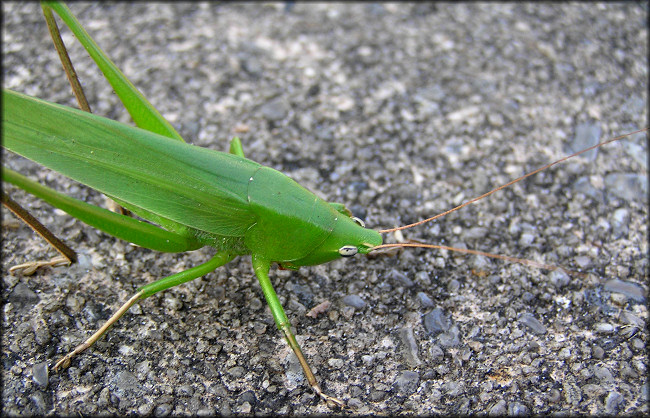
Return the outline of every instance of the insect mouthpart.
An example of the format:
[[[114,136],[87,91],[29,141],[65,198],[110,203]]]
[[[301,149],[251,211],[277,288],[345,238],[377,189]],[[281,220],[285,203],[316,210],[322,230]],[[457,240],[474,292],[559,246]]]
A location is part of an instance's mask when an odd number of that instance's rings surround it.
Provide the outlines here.
[[[356,255],[358,251],[357,247],[351,245],[347,245],[342,247],[338,250],[339,254],[343,257],[350,257]]]

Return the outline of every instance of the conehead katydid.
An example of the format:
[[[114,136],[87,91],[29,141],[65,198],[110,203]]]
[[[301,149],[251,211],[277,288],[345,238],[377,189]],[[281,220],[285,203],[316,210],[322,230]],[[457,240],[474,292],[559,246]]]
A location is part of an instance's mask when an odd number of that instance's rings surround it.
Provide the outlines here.
[[[373,222],[373,224],[382,224],[386,225],[386,221],[382,222]],[[143,282],[140,280],[135,280],[134,278],[134,283],[137,284],[139,284]],[[151,277],[147,280],[153,280],[154,278],[153,276],[149,276]],[[419,169],[420,173],[422,171],[422,167],[420,165]],[[108,306],[112,306],[116,303],[114,302],[110,302],[112,303]],[[425,212],[418,211],[419,215],[420,214]],[[370,268],[372,268],[372,264],[374,263],[374,260],[371,264]],[[402,196],[402,197],[400,198],[405,199],[407,198]],[[507,251],[497,251],[500,252],[509,252]],[[206,288],[210,285],[205,284]],[[388,224],[390,225],[392,222],[389,221]],[[234,275],[239,276],[239,275],[235,273]],[[415,173],[414,172],[413,177],[415,177]],[[339,200],[345,200],[343,199],[336,199]],[[85,327],[87,329],[91,327]],[[245,142],[245,146],[246,144],[248,142]],[[390,272],[390,267],[388,269]],[[73,345],[74,345],[74,343],[70,343]],[[380,271],[378,270],[373,270],[376,271]],[[247,151],[248,153],[248,149],[247,147]],[[398,170],[402,170],[400,169],[398,168]],[[402,223],[404,222],[400,222],[400,224]],[[383,287],[380,289],[384,289]],[[217,319],[219,320],[218,316]],[[250,274],[250,272],[247,273]],[[238,277],[237,277],[238,279],[240,278]],[[291,295],[291,293],[288,294]],[[427,241],[429,241],[428,239]],[[124,274],[123,272],[122,274]],[[372,219],[372,216],[371,217]],[[434,259],[435,261],[435,258]],[[243,263],[242,264],[243,266]]]

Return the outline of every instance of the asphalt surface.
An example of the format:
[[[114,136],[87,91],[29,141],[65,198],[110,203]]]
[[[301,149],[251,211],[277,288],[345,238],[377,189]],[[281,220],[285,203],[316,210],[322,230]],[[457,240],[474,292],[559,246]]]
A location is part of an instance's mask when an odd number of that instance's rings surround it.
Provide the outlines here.
[[[240,135],[249,158],[282,171],[326,199],[344,203],[371,228],[388,228],[431,216],[590,143],[648,126],[648,3],[597,4],[353,4],[75,4],[71,8],[99,44],[190,143],[226,151],[230,137]],[[587,273],[586,279],[481,257],[428,250],[405,250],[395,254],[350,259],[292,272],[272,270],[272,279],[305,353],[325,391],[348,402],[346,413],[412,414],[647,413],[647,280],[648,274],[647,137],[641,133],[599,149],[595,155],[574,159],[426,226],[402,232],[405,239],[464,247],[560,265]],[[30,277],[7,274],[11,265],[56,255],[45,243],[3,210],[3,261],[2,406],[6,414],[212,414],[217,413],[302,414],[334,412],[310,391],[290,350],[277,331],[246,256],[198,280],[154,296],[135,307],[104,338],[59,374],[46,368],[90,334],[141,285],[201,263],[214,252],[208,248],[185,254],[162,254],[129,245],[86,226],[24,193],[4,187],[79,252],[80,261],[76,266],[45,269]],[[51,101],[75,105],[37,4],[3,3],[3,86]],[[129,118],[98,71],[75,43],[70,49],[94,112],[130,124]],[[2,163],[82,200],[105,205],[101,195],[5,152]],[[304,315],[325,300],[332,305],[315,319]]]

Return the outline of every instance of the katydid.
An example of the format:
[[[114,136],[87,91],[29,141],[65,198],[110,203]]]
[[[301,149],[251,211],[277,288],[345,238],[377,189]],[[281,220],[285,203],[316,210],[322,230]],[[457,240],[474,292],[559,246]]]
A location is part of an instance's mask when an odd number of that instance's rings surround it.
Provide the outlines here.
[[[165,251],[192,249],[205,244],[214,246],[221,251],[201,268],[172,276],[173,284],[157,282],[144,288],[137,297],[149,295],[148,290],[157,291],[193,278],[215,268],[242,253],[253,253],[253,264],[277,323],[297,355],[301,358],[300,349],[288,327],[288,321],[277,302],[268,278],[269,261],[275,261],[288,268],[321,263],[337,257],[369,252],[381,243],[379,235],[361,226],[340,206],[318,200],[281,174],[237,156],[202,150],[103,119],[12,93],[6,93],[5,145],[113,197],[127,208],[146,219],[152,220],[174,234],[164,236],[154,242],[137,242],[140,245]],[[188,221],[176,206],[183,206],[175,196],[178,191],[186,200],[194,200],[192,219]],[[8,171],[7,178],[35,191],[36,195],[44,195],[37,186]],[[308,204],[304,211],[293,211],[293,205],[278,200],[285,197]],[[337,401],[322,393],[304,363],[302,364],[314,390],[326,399]],[[116,134],[115,142],[95,143],[107,130]],[[283,183],[282,196],[269,192],[271,187],[262,182]],[[115,234],[136,242],[129,227],[120,228]],[[156,171],[152,172],[137,157],[142,150],[150,150],[145,158]],[[341,242],[336,239],[339,226],[351,232]],[[34,145],[50,134],[50,148]],[[215,211],[208,209],[211,204],[218,205],[220,218],[214,219]],[[205,179],[205,172],[222,177],[218,180]],[[29,144],[27,130],[38,133]],[[36,123],[25,115],[42,115]],[[174,247],[166,247],[170,238],[177,240]],[[135,145],[121,138],[138,138]],[[105,170],[114,171],[115,176],[108,176]],[[223,187],[223,181],[231,182],[229,187]],[[171,173],[183,173],[176,179]],[[217,173],[214,166],[225,169]],[[138,189],[130,187],[136,181]],[[305,236],[313,241],[301,241]],[[277,222],[283,216],[287,221]],[[162,208],[153,207],[158,202]]]
[[[56,364],[55,368],[68,366],[72,358],[89,347],[138,300],[204,275],[232,260],[235,256],[251,254],[253,267],[278,327],[297,356],[314,391],[325,400],[344,406],[344,402],[323,393],[304,358],[268,276],[271,261],[277,263],[281,268],[294,269],[390,247],[419,247],[445,249],[490,256],[486,253],[428,244],[382,244],[380,233],[368,229],[338,205],[327,203],[279,172],[236,155],[202,149],[84,112],[45,102],[6,90],[3,94],[4,147],[105,193],[131,211],[166,227],[170,233],[124,216],[84,205],[33,182],[10,169],[3,168],[3,179],[18,186],[97,228],[145,247],[170,252],[193,250],[206,245],[214,247],[218,252],[209,262],[142,287],[99,331]],[[391,232],[416,226],[437,219],[439,215],[410,225],[379,231]],[[536,265],[548,269],[554,267],[503,256],[508,260]],[[453,209],[457,210],[506,186],[503,186]],[[600,144],[573,154],[565,159],[587,152]],[[547,166],[516,179],[513,183],[542,170]],[[603,143],[617,141],[622,136]]]

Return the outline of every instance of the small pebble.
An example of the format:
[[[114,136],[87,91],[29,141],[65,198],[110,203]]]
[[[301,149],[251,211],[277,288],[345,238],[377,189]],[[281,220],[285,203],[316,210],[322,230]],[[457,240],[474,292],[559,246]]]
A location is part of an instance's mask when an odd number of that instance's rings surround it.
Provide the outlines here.
[[[31,306],[35,304],[39,300],[40,300],[39,296],[23,283],[19,282],[13,289],[10,294],[8,300],[17,305],[24,306]]]
[[[593,368],[594,375],[599,379],[604,382],[610,382],[614,379],[611,373],[606,367],[602,366],[595,365]]]
[[[460,287],[460,283],[458,280],[454,279],[452,279],[449,283],[447,287],[447,290],[451,293],[456,293],[459,291]]]
[[[592,122],[585,122],[578,125],[573,140],[567,148],[568,153],[574,153],[597,144],[600,139],[601,131],[600,125]],[[597,153],[597,149],[581,154],[581,157],[586,159],[589,161],[593,161],[596,157]]]
[[[350,306],[356,309],[363,309],[366,305],[366,303],[360,296],[356,295],[347,295],[342,300],[345,305]]]
[[[597,323],[595,326],[595,331],[599,333],[608,334],[613,332],[617,329],[614,325],[607,323]]]
[[[433,301],[428,295],[423,292],[418,292],[416,296],[416,297],[420,304],[423,308],[431,308],[435,306]]]
[[[400,396],[407,396],[415,392],[418,386],[419,382],[419,375],[417,372],[405,370],[400,373],[395,380],[394,384]]]
[[[604,358],[604,349],[599,346],[593,346],[592,349],[592,353],[593,357],[597,359],[601,359]]]
[[[235,410],[239,413],[244,414],[248,414],[252,411],[252,407],[250,403],[248,402],[244,402]]]
[[[627,296],[623,294],[619,293],[612,293],[610,297],[610,299],[614,305],[617,305],[623,307],[627,304],[628,300]]]
[[[606,282],[604,288],[605,291],[620,293],[638,302],[644,302],[646,299],[646,291],[642,287],[637,284],[629,282],[616,279],[613,279]]]
[[[530,313],[525,313],[520,316],[519,321],[522,324],[528,327],[534,334],[541,335],[545,334],[547,331],[546,327]]]
[[[617,392],[613,391],[608,394],[605,400],[605,406],[606,412],[610,414],[614,414],[618,413],[620,409],[624,406],[625,400],[621,394]]]
[[[559,353],[558,354],[558,358],[562,359],[563,360],[569,359],[571,356],[571,351],[568,347],[564,347],[566,348],[561,349]]]
[[[47,408],[45,398],[42,391],[38,391],[34,393],[30,396],[30,397],[36,409],[42,414],[46,413]]]
[[[269,101],[261,106],[259,110],[263,117],[268,120],[273,121],[277,121],[281,120],[285,118],[289,111],[289,106],[285,101],[280,98]]]
[[[430,357],[435,361],[439,361],[444,358],[444,351],[438,345],[434,345],[430,347],[429,353]]]
[[[584,256],[579,256],[575,257],[574,262],[582,269],[588,269],[592,264],[592,260],[590,257]]]
[[[449,319],[440,308],[436,308],[430,312],[423,317],[423,321],[425,329],[431,334],[437,335],[450,329],[451,323]]]
[[[503,416],[506,414],[507,410],[507,404],[505,400],[501,399],[489,410],[488,415],[497,416]]]
[[[231,376],[235,378],[239,378],[245,375],[246,371],[245,371],[244,367],[239,366],[235,366],[227,370],[227,373]]]
[[[344,362],[342,359],[334,358],[333,358],[328,360],[328,364],[331,368],[336,369],[340,369],[344,366]]]
[[[48,366],[46,362],[42,362],[34,365],[32,369],[33,381],[43,388],[47,387],[49,374],[48,373]]]
[[[508,415],[511,416],[525,416],[529,415],[529,410],[527,406],[519,402],[516,401],[511,403],[508,407]]]
[[[419,350],[413,331],[413,328],[409,327],[404,327],[400,329],[399,334],[403,344],[404,350],[404,354],[408,365],[413,368],[421,365],[421,361],[418,354]]]
[[[563,271],[558,269],[559,270],[555,270],[550,273],[550,279],[553,284],[556,288],[561,288],[567,286],[570,282],[570,278],[567,273]]]
[[[423,286],[430,286],[431,284],[429,273],[425,271],[420,271],[415,274],[415,278],[418,284],[422,285]]]
[[[607,192],[619,198],[629,201],[645,201],[648,193],[648,179],[647,175],[631,173],[614,173],[606,176],[605,179],[605,185]]]
[[[154,412],[154,416],[166,416],[170,414],[173,409],[172,405],[168,403],[164,403],[166,404],[159,405],[155,408]]]
[[[620,315],[619,319],[624,323],[629,325],[633,325],[638,327],[641,328],[645,328],[645,321],[637,316],[628,311],[623,311]]]
[[[117,373],[113,382],[115,385],[115,391],[112,393],[118,397],[122,397],[128,393],[132,393],[136,392],[141,389],[141,387],[136,376],[130,372],[125,370],[122,370]]]
[[[456,381],[448,381],[444,383],[443,382],[442,388],[445,392],[447,396],[453,397],[457,397],[458,396],[464,392],[464,386],[463,384]]]
[[[557,389],[551,389],[549,392],[548,396],[548,400],[552,403],[556,403],[560,401],[561,399],[561,394],[559,390]]]
[[[190,384],[184,384],[175,388],[175,393],[177,397],[191,397],[194,393],[194,391]]]
[[[394,269],[389,273],[389,277],[390,277],[397,282],[397,284],[401,285],[408,288],[412,287],[414,284],[414,282],[404,274],[399,271],[395,269]]]
[[[455,325],[453,325],[448,332],[443,333],[438,336],[438,342],[441,346],[446,347],[457,347],[460,343],[460,332],[459,328]]]
[[[612,215],[612,222],[613,232],[614,238],[618,238],[628,233],[629,229],[628,227],[629,221],[629,211],[625,208],[619,208],[614,211]]]
[[[601,200],[602,193],[592,185],[588,177],[580,177],[571,186],[575,194],[583,194],[596,200]]]
[[[370,397],[370,401],[374,402],[378,402],[381,401],[386,398],[388,392],[379,390],[373,390],[370,394],[369,399]]]
[[[641,351],[645,349],[645,345],[644,341],[638,338],[634,338],[631,342],[633,348],[634,348],[637,350]]]

